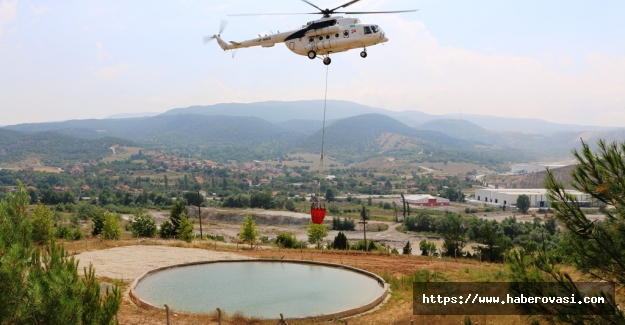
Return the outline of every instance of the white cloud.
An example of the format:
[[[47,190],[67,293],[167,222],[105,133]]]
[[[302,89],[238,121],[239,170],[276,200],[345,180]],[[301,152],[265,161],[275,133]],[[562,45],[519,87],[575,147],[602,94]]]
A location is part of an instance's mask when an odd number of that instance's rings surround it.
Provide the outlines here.
[[[112,58],[104,49],[104,47],[100,42],[96,42],[95,47],[96,45],[97,52],[97,56],[96,54],[97,59],[101,59],[100,60],[105,58],[109,59],[113,59]]]
[[[388,45],[371,47],[369,57],[364,60],[350,60],[355,69],[360,72],[341,92],[341,99],[350,100],[394,110],[418,110],[434,114],[458,113],[461,109],[464,114],[481,114],[516,117],[540,118],[563,123],[598,124],[624,126],[623,109],[625,98],[625,56],[613,58],[598,54],[589,56],[582,62],[574,62],[565,55],[560,56],[559,67],[556,71],[539,58],[494,54],[482,54],[465,49],[439,45],[421,22],[407,22],[396,16],[376,17],[381,27],[385,29],[390,39]],[[573,64],[578,68],[573,71],[565,67]]]
[[[4,30],[3,26],[7,25],[17,18],[17,0],[11,1],[3,0],[0,4],[0,36],[4,35]]]
[[[44,6],[37,7],[31,4],[29,4],[30,8],[31,8],[31,12],[36,15],[41,15],[50,10],[50,9]]]
[[[95,76],[102,79],[109,79],[126,71],[129,65],[125,64],[118,64],[117,66],[111,67],[104,67],[98,70],[94,73]]]

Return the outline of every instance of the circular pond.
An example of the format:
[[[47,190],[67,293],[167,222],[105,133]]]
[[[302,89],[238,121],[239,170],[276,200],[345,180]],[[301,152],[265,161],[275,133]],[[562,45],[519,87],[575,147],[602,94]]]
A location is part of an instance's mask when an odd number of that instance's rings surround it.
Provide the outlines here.
[[[210,313],[219,308],[229,314],[240,312],[247,317],[268,318],[276,318],[281,312],[288,318],[299,318],[321,316],[342,317],[362,312],[374,307],[385,298],[388,290],[386,283],[374,274],[347,266],[305,261],[241,260],[198,263],[157,269],[149,272],[136,280],[131,287],[131,297],[139,304],[162,309],[165,303],[173,310],[190,313]]]

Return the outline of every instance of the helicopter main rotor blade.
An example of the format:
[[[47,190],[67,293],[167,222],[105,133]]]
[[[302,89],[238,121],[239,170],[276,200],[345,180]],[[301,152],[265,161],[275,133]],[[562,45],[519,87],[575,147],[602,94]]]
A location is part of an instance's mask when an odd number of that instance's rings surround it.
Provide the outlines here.
[[[219,35],[224,31],[226,26],[227,26],[228,22],[229,21],[223,20],[221,20],[220,30],[219,31]]]
[[[213,36],[205,36],[203,39],[203,44],[206,44],[214,40],[216,38]]]
[[[275,15],[306,15],[311,14],[318,15],[321,13],[266,13],[262,14],[231,14],[227,16],[256,16]]]
[[[333,13],[348,14],[381,14],[394,13],[398,13],[415,12],[419,10],[420,9],[415,9],[417,10],[411,10],[391,11],[376,11],[356,12],[335,12]]]
[[[361,1],[359,0],[353,0],[345,4],[335,8],[329,11],[333,12],[338,9],[347,7],[355,3]],[[305,0],[301,0],[303,1]]]
[[[319,10],[323,12],[323,9],[322,9],[317,6],[306,0],[300,0]],[[360,0],[356,0],[358,1]]]

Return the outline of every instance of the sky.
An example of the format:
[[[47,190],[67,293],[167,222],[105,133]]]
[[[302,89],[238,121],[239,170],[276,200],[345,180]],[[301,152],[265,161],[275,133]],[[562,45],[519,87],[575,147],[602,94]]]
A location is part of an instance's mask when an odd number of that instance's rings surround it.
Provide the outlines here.
[[[321,15],[229,17],[228,14],[311,12],[315,9],[298,0],[171,0],[167,1],[73,0],[45,1],[0,0],[0,125],[104,117],[119,113],[162,112],[173,108],[229,102],[324,99],[326,67],[322,62],[293,54],[282,43],[270,48],[239,49],[234,58],[214,42],[204,45],[202,37],[217,33],[222,18],[229,23],[222,35],[225,40],[243,41],[262,34],[295,29]],[[368,58],[360,58],[358,49],[333,55],[328,71],[328,98],[351,101],[395,111],[414,110],[432,114],[474,114],[541,119],[562,123],[625,127],[625,1],[528,0],[524,1],[414,0],[363,0],[347,8],[354,11],[420,9],[413,13],[378,15],[349,15],[383,28],[390,42],[367,49]],[[321,8],[335,8],[348,0],[311,0]],[[321,106],[319,112],[307,112],[302,118],[320,118],[324,111]]]

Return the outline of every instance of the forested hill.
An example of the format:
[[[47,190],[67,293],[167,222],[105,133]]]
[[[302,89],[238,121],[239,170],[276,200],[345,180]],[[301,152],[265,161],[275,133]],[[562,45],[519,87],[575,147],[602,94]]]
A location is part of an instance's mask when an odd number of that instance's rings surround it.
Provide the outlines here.
[[[521,151],[502,150],[502,148],[485,146],[483,143],[453,138],[442,133],[426,130],[417,130],[394,119],[381,114],[366,114],[340,120],[327,127],[325,131],[324,154],[348,162],[355,161],[378,155],[411,157],[416,161],[452,161],[477,162],[496,165],[508,161],[515,161],[515,157],[526,154]],[[303,141],[300,145],[300,150],[319,153],[321,149],[322,132],[318,131]]]
[[[246,160],[255,159],[263,159],[277,156],[292,148],[295,143],[304,137],[304,133],[285,129],[264,120],[253,117],[211,116],[192,114],[180,114],[178,115],[161,115],[152,117],[124,119],[86,120],[76,120],[51,123],[24,124],[5,127],[9,129],[30,132],[48,131],[53,130],[67,135],[93,139],[108,136],[120,137],[132,140],[141,145],[156,148],[172,149],[182,154],[193,155],[211,156],[215,159],[242,159]]]
[[[378,114],[366,114],[340,120],[327,127],[325,131],[325,139],[324,150],[326,154],[342,158],[353,156],[366,156],[390,151],[407,150],[419,152],[425,149],[431,149],[436,146],[440,147],[457,148],[462,144],[462,140],[457,140],[437,132],[416,130],[390,117]],[[322,131],[320,130],[303,141],[301,148],[306,151],[319,152],[321,147]]]
[[[50,132],[24,133],[0,128],[0,163],[8,163],[30,158],[41,161],[43,164],[51,166],[61,166],[66,163],[94,160],[98,160],[110,154],[112,149],[108,149],[114,145],[127,146],[132,146],[133,142],[129,140],[110,137],[105,137],[98,139],[89,139],[79,138],[55,132]]]

